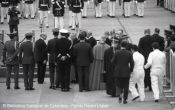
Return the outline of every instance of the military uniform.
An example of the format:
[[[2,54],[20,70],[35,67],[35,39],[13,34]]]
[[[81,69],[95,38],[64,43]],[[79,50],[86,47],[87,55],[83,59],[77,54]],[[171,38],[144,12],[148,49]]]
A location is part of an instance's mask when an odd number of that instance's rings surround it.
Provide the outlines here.
[[[124,16],[126,17],[130,17],[131,13],[131,3],[130,5],[131,1],[132,0],[123,0],[124,6]]]
[[[94,0],[95,10],[95,17],[99,18],[102,17],[102,4],[101,6],[102,0]]]
[[[6,65],[7,69],[6,67],[7,74],[6,77],[6,81],[7,89],[10,89],[10,82],[11,82],[10,80],[12,71],[12,69],[14,73],[15,89],[19,89],[18,84],[18,80],[19,68],[18,57],[18,53],[19,49],[18,42],[14,39],[16,38],[13,38],[17,36],[14,34],[9,34],[9,35],[11,38],[11,40],[7,41],[4,46],[3,51],[3,61]]]
[[[65,3],[64,0],[54,0],[52,1],[53,7],[54,22],[56,24],[54,24],[56,29],[57,28],[60,27],[58,28],[63,29],[64,25],[64,22],[63,17],[65,12],[64,7]]]
[[[50,0],[39,0],[39,7],[40,21],[40,25],[42,26],[44,22],[44,18],[46,22],[45,23],[46,27],[48,28],[49,27],[48,22],[48,15],[50,7]]]
[[[71,0],[68,0],[67,3],[67,4],[69,8],[69,28],[73,27],[72,26],[73,20],[73,15],[72,11]]]
[[[70,79],[70,72],[71,60],[72,54],[71,41],[67,38],[66,37],[68,33],[68,31],[64,29],[62,29],[60,30],[61,36],[61,38],[56,42],[55,51],[56,49],[55,53],[55,57],[57,65],[58,71],[57,73],[59,74],[60,78],[59,77],[61,84],[61,90],[64,91],[69,91]]]
[[[29,16],[29,14],[32,19],[35,17],[34,8],[34,0],[24,0],[25,4],[25,17],[27,20]]]
[[[90,1],[86,0],[82,0],[84,1],[84,5],[82,13],[82,17],[84,18],[88,17],[87,16],[88,3]]]
[[[7,15],[8,13],[8,9],[10,4],[10,0],[0,0],[1,6],[1,24],[5,23],[4,22],[4,18],[7,18],[7,23],[9,20],[9,16]]]
[[[138,15],[137,12],[137,0],[131,0],[131,15]]]
[[[116,0],[110,0],[109,3],[109,16],[114,17],[115,17],[116,4]]]
[[[84,6],[84,4],[83,0],[71,0],[70,3],[70,4],[72,8],[73,16],[72,29],[75,29],[75,25],[78,24],[78,27],[81,28],[81,12]]]
[[[146,0],[137,0],[137,9],[138,15],[139,17],[143,17],[144,15],[144,1]]]

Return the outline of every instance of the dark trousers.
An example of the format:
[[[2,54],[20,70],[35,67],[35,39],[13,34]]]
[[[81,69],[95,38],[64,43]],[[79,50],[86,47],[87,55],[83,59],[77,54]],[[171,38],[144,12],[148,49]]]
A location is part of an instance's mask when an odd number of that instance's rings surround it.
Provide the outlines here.
[[[56,87],[59,87],[61,83],[60,75],[59,71],[60,73],[59,66],[57,63],[56,70],[56,80],[55,84],[56,82]]]
[[[14,75],[15,87],[18,87],[18,81],[19,69],[19,65],[18,64],[10,65],[12,64],[7,64],[6,67],[7,67],[6,70],[7,71],[6,78],[6,83],[7,87],[10,87],[10,85],[11,79],[10,81],[12,71],[13,69]]]
[[[78,71],[79,85],[79,89],[80,91],[85,90],[89,90],[89,66],[78,66],[77,69],[78,67]]]
[[[42,84],[44,81],[45,74],[46,70],[46,64],[43,63],[43,62],[39,62],[37,63],[38,69],[37,73],[39,73],[37,75],[38,79],[38,83]]]
[[[56,65],[53,63],[49,63],[49,67],[50,77],[50,82],[51,86],[52,86],[56,85],[54,84],[55,78],[55,71]]]
[[[33,84],[34,70],[34,64],[23,64],[23,70],[24,78],[24,82],[25,88],[33,88]]]
[[[145,69],[145,76],[144,80],[145,88],[149,87],[149,90],[151,90],[151,84],[150,71],[150,67],[149,69]]]
[[[128,99],[128,95],[129,85],[129,79],[131,78],[118,78],[120,77],[116,78],[117,86],[118,86],[120,91],[119,90],[120,98],[122,94],[124,91],[123,99],[126,100]]]
[[[59,72],[58,72],[60,79],[61,85],[61,89],[69,89],[70,81],[70,68],[71,64],[59,64],[59,70],[58,68]]]
[[[13,33],[15,30],[17,33],[17,41],[18,39],[18,25],[9,25],[10,33]]]

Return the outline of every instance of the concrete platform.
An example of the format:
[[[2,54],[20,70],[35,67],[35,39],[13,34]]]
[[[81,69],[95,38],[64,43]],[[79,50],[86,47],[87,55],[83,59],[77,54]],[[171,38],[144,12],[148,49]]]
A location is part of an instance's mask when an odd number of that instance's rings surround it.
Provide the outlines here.
[[[49,78],[45,79],[45,83],[42,85],[38,85],[35,81],[33,86],[37,89],[33,91],[25,91],[24,89],[24,85],[21,78],[20,85],[21,89],[19,90],[14,90],[13,87],[13,82],[11,85],[11,89],[9,90],[6,89],[5,83],[0,83],[0,110],[170,110],[172,109],[168,102],[164,97],[162,97],[159,103],[155,103],[153,97],[153,93],[151,92],[145,91],[146,95],[146,97],[145,102],[140,102],[138,101],[132,102],[131,94],[129,94],[128,103],[126,105],[118,103],[118,98],[113,98],[107,95],[105,90],[99,91],[81,92],[81,94],[78,90],[78,85],[76,84],[71,84],[71,88],[72,88],[70,92],[61,92],[60,89],[54,90],[49,89]]]

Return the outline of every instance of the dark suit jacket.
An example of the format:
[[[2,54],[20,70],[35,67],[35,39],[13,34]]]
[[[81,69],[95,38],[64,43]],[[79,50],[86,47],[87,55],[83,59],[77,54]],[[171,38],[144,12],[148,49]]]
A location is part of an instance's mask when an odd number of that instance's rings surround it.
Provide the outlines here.
[[[25,42],[20,45],[19,56],[19,60],[21,64],[34,64],[35,63],[34,59],[33,44],[31,41],[27,41]]]
[[[133,58],[131,52],[125,49],[124,49],[117,51],[112,59],[112,63],[114,63],[115,67],[114,73],[114,77],[127,78],[129,78],[132,71],[133,71],[134,63]]]
[[[71,63],[72,51],[71,45],[72,45],[70,40],[66,38],[59,38],[61,39],[57,40],[55,50],[56,48],[55,54],[55,58],[57,63],[60,64],[62,63],[67,64]],[[65,61],[62,61],[61,58],[62,56],[66,56],[67,57]]]
[[[43,41],[45,40],[39,39],[35,42],[34,53],[36,63],[37,62],[44,62],[42,61],[47,60],[47,51],[46,50],[47,46],[45,42]]]
[[[14,40],[10,40],[6,42],[3,49],[3,61],[5,61],[7,65],[8,64],[18,64],[18,51],[19,51],[17,47],[16,48],[15,50],[15,41]],[[17,46],[17,41],[16,44]]]
[[[55,63],[55,50],[56,42],[60,39],[56,38],[54,38],[48,41],[47,49],[47,53],[49,54],[49,63]]]
[[[76,65],[79,66],[89,66],[91,62],[92,64],[93,61],[93,56],[92,47],[90,46],[91,45],[85,42],[80,42],[76,44],[75,44],[73,48],[73,55],[75,59]]]
[[[95,38],[94,37],[90,37],[92,38],[86,39],[86,42],[90,44],[92,48],[97,44],[97,42]]]
[[[152,38],[152,42],[158,42],[160,47],[159,49],[162,51],[164,51],[165,45],[165,43],[164,38],[157,34],[153,34],[151,38]]]
[[[148,36],[145,36],[141,38],[140,37],[138,48],[139,48],[139,52],[143,55],[145,59],[145,64],[146,62],[149,54],[152,50],[152,39],[150,35],[146,35]]]

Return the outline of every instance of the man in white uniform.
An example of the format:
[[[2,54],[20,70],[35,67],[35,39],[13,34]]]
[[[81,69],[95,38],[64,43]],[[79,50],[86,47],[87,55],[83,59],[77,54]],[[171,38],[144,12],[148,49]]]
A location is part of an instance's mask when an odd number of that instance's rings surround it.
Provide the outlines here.
[[[129,89],[131,92],[133,98],[132,101],[133,101],[139,98],[140,96],[140,101],[144,101],[145,97],[144,88],[144,80],[145,74],[143,66],[144,68],[144,60],[145,62],[144,56],[140,53],[138,51],[138,47],[136,45],[132,45],[131,48],[131,50],[133,53],[134,66],[133,73],[131,75],[129,87]],[[136,86],[135,88],[136,83],[138,87],[138,93],[136,88]]]
[[[146,69],[150,67],[151,67],[151,74],[150,72],[151,80],[151,84],[154,95],[155,102],[158,102],[159,100],[159,93],[162,92],[163,74],[164,76],[165,72],[166,58],[166,57],[164,52],[161,51],[157,48],[159,48],[159,44],[156,42],[155,41],[152,45],[153,49],[153,51],[149,54],[147,64],[143,67]]]

